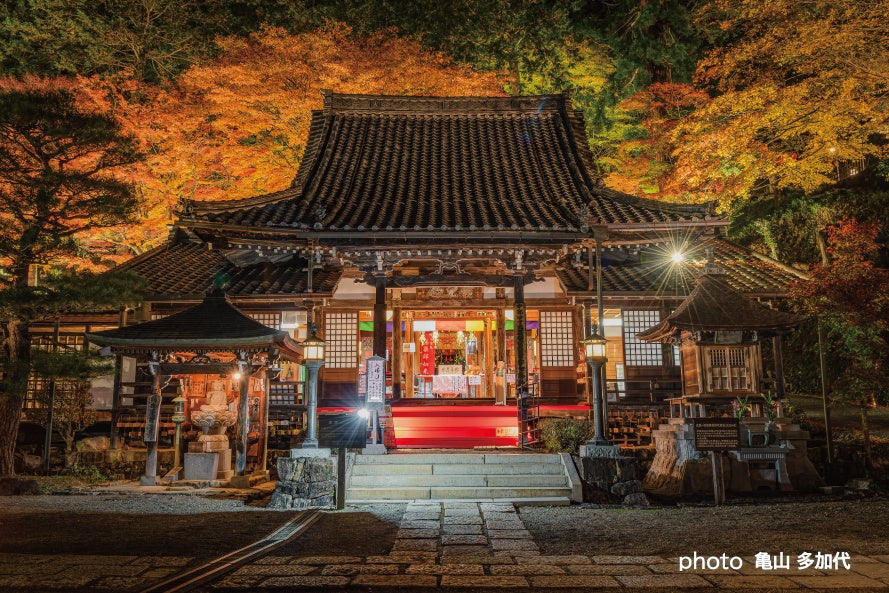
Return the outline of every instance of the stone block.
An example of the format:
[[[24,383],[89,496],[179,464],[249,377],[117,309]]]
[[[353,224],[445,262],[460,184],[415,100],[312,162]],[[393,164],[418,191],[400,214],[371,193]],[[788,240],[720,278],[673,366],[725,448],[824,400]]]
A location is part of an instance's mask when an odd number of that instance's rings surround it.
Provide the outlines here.
[[[33,495],[39,493],[39,485],[37,481],[33,479],[22,479],[11,477],[0,478],[0,496],[19,495]]]
[[[184,453],[184,480],[212,480],[216,479],[220,468],[220,455],[215,452],[207,453]]]
[[[630,494],[638,493],[643,491],[642,484],[637,480],[619,482],[611,486],[611,492],[616,495],[624,497]]]
[[[83,439],[75,442],[75,451],[104,451],[110,449],[110,438],[107,436],[97,436]]]
[[[621,456],[621,452],[620,447],[611,445],[593,445],[588,443],[580,446],[579,454],[585,458],[607,458],[614,459]]]
[[[650,506],[650,502],[644,493],[640,492],[629,494],[623,498],[622,504],[626,506],[642,507],[646,507]]]

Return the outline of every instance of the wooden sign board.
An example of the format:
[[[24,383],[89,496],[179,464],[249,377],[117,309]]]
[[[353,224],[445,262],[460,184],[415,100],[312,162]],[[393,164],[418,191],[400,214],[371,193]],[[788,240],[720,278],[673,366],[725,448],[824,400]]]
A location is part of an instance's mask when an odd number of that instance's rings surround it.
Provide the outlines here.
[[[145,430],[144,433],[143,442],[148,443],[155,443],[158,439],[160,414],[160,410],[162,399],[160,394],[154,394],[147,397]]]
[[[366,405],[368,410],[373,410],[380,411],[384,409],[385,401],[386,376],[385,371],[385,359],[378,356],[373,356],[366,359],[367,380],[366,393]]]
[[[725,451],[736,450],[740,449],[739,428],[739,420],[732,418],[692,418],[695,434],[695,448],[699,451]]]
[[[356,414],[319,414],[318,419],[318,439],[320,447],[339,448],[364,448],[367,442],[367,421]]]

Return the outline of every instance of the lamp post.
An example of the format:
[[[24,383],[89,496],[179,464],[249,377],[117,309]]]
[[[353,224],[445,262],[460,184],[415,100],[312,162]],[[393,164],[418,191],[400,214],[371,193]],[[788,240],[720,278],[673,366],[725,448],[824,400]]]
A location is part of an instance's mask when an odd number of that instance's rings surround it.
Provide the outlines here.
[[[176,427],[175,432],[174,467],[181,467],[181,427],[186,419],[184,412],[184,405],[186,400],[181,391],[172,401],[175,406],[175,410],[172,419]]]
[[[317,381],[318,371],[324,363],[325,349],[325,342],[316,336],[314,332],[302,343],[304,361],[308,370],[307,401],[307,436],[302,445],[303,449],[318,449],[318,441],[316,432],[317,424]]]
[[[585,360],[589,367],[589,374],[592,379],[592,401],[594,425],[594,437],[590,444],[607,446],[611,444],[605,435],[605,427],[603,409],[604,397],[601,378],[601,367],[607,361],[606,354],[607,340],[598,333],[594,333],[581,342],[583,347]]]

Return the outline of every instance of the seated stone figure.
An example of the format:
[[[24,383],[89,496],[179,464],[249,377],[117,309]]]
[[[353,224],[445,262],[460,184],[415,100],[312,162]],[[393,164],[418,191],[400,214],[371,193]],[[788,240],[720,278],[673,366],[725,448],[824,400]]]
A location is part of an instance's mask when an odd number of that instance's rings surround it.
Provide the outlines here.
[[[200,409],[192,412],[191,417],[193,423],[202,427],[204,435],[222,435],[228,426],[233,425],[237,418],[237,412],[228,409],[224,380],[212,380],[206,397],[207,403],[200,406]]]

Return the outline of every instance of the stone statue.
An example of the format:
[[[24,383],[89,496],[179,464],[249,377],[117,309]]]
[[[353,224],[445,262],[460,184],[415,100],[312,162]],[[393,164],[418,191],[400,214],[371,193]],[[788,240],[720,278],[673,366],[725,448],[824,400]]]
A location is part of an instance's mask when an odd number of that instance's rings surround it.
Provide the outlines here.
[[[236,422],[237,412],[228,409],[225,382],[219,379],[211,381],[206,397],[207,403],[200,406],[199,410],[193,411],[191,415],[192,422],[203,428],[203,435],[224,435],[226,428]]]

